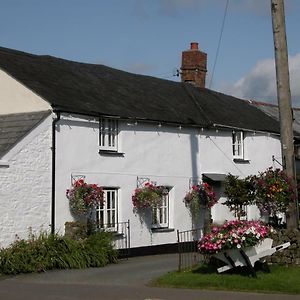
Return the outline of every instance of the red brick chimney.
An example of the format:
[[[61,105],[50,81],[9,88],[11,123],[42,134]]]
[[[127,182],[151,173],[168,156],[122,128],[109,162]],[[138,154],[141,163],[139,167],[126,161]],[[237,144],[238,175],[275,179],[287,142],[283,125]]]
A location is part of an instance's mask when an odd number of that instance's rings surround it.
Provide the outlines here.
[[[182,52],[181,78],[181,81],[190,83],[198,87],[205,88],[205,81],[207,69],[207,53],[203,52],[198,49],[198,43],[192,41],[190,49]]]

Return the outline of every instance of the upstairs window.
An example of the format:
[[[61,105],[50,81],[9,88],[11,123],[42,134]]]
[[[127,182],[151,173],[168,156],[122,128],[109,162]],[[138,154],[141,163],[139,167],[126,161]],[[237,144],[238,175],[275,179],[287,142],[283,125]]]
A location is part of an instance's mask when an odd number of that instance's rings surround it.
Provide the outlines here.
[[[100,128],[99,129],[99,144],[100,150],[117,151],[118,149],[118,121],[114,119],[104,118],[100,118],[99,123]]]
[[[162,196],[162,200],[159,206],[153,208],[152,211],[152,228],[168,228],[169,226],[169,189],[165,187],[165,191],[163,195]]]
[[[236,159],[244,159],[244,136],[243,131],[233,131],[232,136],[232,140],[233,158]]]

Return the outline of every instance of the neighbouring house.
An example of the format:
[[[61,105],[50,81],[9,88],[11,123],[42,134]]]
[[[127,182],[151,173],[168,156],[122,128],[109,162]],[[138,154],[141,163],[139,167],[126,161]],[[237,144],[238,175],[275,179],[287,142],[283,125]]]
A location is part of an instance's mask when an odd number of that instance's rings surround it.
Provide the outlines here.
[[[299,138],[300,132],[300,108],[293,108],[293,119],[294,141],[294,145],[295,163],[297,178],[298,182],[300,179],[300,142]],[[261,110],[268,115],[272,117],[276,120],[279,121],[279,110],[278,105],[273,105],[275,104],[261,102],[253,100],[249,100],[249,103],[255,106]]]
[[[217,223],[234,217],[222,203],[224,199],[222,182],[226,174],[231,173],[242,177],[262,171],[271,166],[280,166],[281,156],[278,121],[249,102],[205,88],[206,54],[198,49],[198,43],[192,43],[190,49],[182,53],[181,83],[124,72],[101,65],[81,63],[48,56],[39,56],[0,47],[0,176],[1,180],[0,195],[1,207],[0,230],[0,247],[6,246],[15,239],[15,234],[24,239],[30,231],[50,230],[64,234],[66,222],[74,220],[66,195],[66,189],[70,188],[74,180],[81,178],[104,187],[106,202],[97,215],[103,223],[109,223],[112,230],[116,230],[116,223],[130,220],[130,235],[131,247],[138,249],[145,246],[172,245],[176,243],[176,231],[190,230],[195,226],[203,227],[203,220],[193,221],[183,200],[186,193],[192,185],[206,179],[212,186],[221,202],[212,208],[212,220]],[[152,181],[168,190],[163,206],[157,211],[155,221],[150,213],[142,216],[134,212],[131,199],[133,191],[147,181]],[[248,210],[249,218],[259,218],[258,210],[251,206]]]

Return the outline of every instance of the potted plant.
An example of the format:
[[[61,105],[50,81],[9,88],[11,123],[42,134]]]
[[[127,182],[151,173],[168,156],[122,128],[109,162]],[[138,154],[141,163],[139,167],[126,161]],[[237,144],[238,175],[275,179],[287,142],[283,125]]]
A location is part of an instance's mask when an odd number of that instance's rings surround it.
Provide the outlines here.
[[[266,171],[261,173],[257,176],[253,176],[252,181],[255,188],[255,203],[259,209],[262,215],[267,215],[271,217],[273,221],[273,226],[279,226],[278,213],[286,213],[291,202],[296,200],[295,186],[294,185],[292,179],[288,177],[284,171],[279,169],[268,168]]]
[[[103,204],[104,200],[103,195],[104,195],[103,188],[95,184],[90,184],[86,183],[83,179],[79,179],[73,183],[72,188],[66,190],[66,196],[69,200],[70,207],[72,212],[79,215],[86,215],[91,209],[96,207],[99,205]]]
[[[192,186],[192,187],[187,193],[184,198],[184,201],[186,205],[189,209],[191,213],[191,215],[195,217],[199,215],[201,207],[202,208],[210,208],[217,203],[217,199],[212,187],[207,183],[205,181],[204,183]]]
[[[136,188],[132,196],[132,201],[134,209],[138,210],[143,209],[149,208],[153,208],[157,207],[161,203],[162,197],[163,194],[165,189],[161,186],[157,186],[150,182],[146,182],[142,188]]]
[[[87,225],[86,223],[87,229],[87,235],[92,234],[96,230],[95,225],[96,224],[95,217],[95,208],[100,205],[104,203],[104,195],[103,188],[95,184],[90,184],[86,183],[83,179],[79,179],[73,183],[72,188],[66,190],[66,195],[69,200],[70,207],[72,212],[77,215],[82,215],[86,217]]]

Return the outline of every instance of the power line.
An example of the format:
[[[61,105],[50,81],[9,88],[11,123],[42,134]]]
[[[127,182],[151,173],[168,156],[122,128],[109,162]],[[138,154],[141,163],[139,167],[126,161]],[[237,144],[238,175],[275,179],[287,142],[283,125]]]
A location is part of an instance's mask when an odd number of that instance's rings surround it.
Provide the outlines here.
[[[212,71],[211,80],[210,78],[209,88],[211,88],[213,81],[214,74],[217,61],[219,53],[221,42],[223,34],[224,26],[225,26],[225,22],[227,14],[229,4],[229,0],[227,0],[226,3],[223,19],[222,23],[221,30],[218,43],[217,50],[216,54]]]
[[[235,164],[232,162],[232,158],[231,158],[222,150],[223,149],[219,147],[213,140],[209,135],[208,137],[209,139],[214,145],[225,157],[240,173],[241,175],[245,177],[246,176],[242,170]]]
[[[168,79],[174,77],[179,77],[180,72],[178,68],[174,68],[172,72],[168,72],[159,74],[154,74],[151,76],[159,77],[164,79]]]

